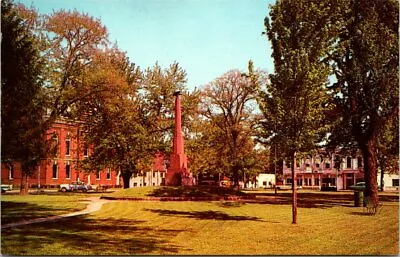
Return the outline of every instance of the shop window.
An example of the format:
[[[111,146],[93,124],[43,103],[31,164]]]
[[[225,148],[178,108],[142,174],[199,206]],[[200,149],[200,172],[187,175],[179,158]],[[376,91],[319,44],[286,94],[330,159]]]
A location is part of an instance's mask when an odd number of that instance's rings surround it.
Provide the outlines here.
[[[315,178],[314,180],[314,184],[317,186],[319,186],[319,178]]]
[[[392,179],[392,186],[399,186],[399,179]]]

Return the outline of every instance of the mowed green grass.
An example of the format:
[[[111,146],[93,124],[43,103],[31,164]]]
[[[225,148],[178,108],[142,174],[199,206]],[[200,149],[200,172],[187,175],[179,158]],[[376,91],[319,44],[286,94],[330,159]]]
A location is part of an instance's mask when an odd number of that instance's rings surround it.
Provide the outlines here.
[[[242,196],[247,195],[241,191],[230,188],[221,187],[215,186],[198,186],[184,187],[162,186],[150,186],[148,187],[136,187],[127,189],[119,190],[110,194],[105,195],[109,198],[132,198],[155,197],[207,197]]]
[[[362,208],[352,207],[348,200],[331,200],[336,194],[317,194],[318,201],[313,204],[303,204],[298,210],[298,225],[291,224],[291,204],[273,203],[273,196],[264,196],[272,198],[264,203],[226,202],[222,201],[208,202],[171,202],[149,201],[115,201],[104,204],[101,210],[90,215],[67,218],[60,221],[36,224],[6,229],[2,229],[2,254],[11,255],[157,255],[177,254],[224,255],[231,254],[254,255],[399,255],[399,204],[397,200],[383,201],[384,207],[378,215],[372,216],[365,215]],[[302,202],[306,203],[308,195],[304,193]],[[328,204],[323,204],[324,198]]]
[[[1,195],[1,224],[7,224],[27,220],[63,214],[81,210],[86,208],[87,204],[79,202],[88,195],[77,194],[75,195],[28,195],[24,196],[16,195]]]

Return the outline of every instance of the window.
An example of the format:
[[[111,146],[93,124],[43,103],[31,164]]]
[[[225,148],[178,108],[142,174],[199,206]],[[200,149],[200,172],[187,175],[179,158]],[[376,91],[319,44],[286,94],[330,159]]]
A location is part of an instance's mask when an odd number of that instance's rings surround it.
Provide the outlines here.
[[[314,180],[314,184],[317,186],[319,186],[319,178],[315,178]]]
[[[9,171],[9,179],[13,179],[14,177],[14,172],[13,165],[9,164],[7,164]]]
[[[69,163],[67,163],[66,166],[66,178],[69,179],[70,179],[71,171],[71,167]]]
[[[58,166],[56,162],[54,162],[52,168],[52,178],[54,179],[58,178]]]
[[[106,174],[106,179],[109,180],[111,179],[111,170],[112,169],[108,168]]]
[[[351,166],[352,158],[350,157],[345,158],[347,159],[346,162],[347,160],[346,164],[346,168],[351,168],[352,164]]]
[[[296,162],[296,167],[299,168],[300,166],[300,162]]]
[[[136,187],[137,187],[137,182],[134,182],[133,186]]]
[[[330,169],[330,163],[325,163],[325,167],[326,169]]]
[[[292,179],[291,178],[287,178],[286,181],[287,184],[291,184],[292,183]]]
[[[399,179],[392,179],[392,186],[399,186]]]
[[[315,164],[317,169],[318,168],[320,167],[320,164],[318,163]]]
[[[144,186],[148,185],[146,184],[148,183],[144,183]]]
[[[287,162],[286,165],[287,168],[290,168],[291,167],[291,163],[289,162]]]
[[[99,180],[100,180],[101,176],[99,175],[101,174],[98,170],[96,173],[96,179]]]
[[[53,152],[56,157],[58,153],[58,137],[56,133],[54,132],[52,136],[52,146],[54,147],[53,150],[55,152]]]
[[[88,155],[88,147],[86,143],[84,144],[83,153],[84,157],[87,157]]]
[[[155,173],[157,173],[153,171],[153,179],[155,177]]]
[[[308,163],[306,163],[306,167],[310,167],[310,164]]]
[[[359,157],[357,159],[357,166],[358,168],[363,167],[362,159],[363,158]]]
[[[70,144],[71,142],[69,136],[66,140],[66,155],[69,156],[70,156]]]
[[[263,186],[266,186],[267,184],[267,182],[265,181],[263,181]]]
[[[155,183],[152,183],[153,186],[155,186]]]

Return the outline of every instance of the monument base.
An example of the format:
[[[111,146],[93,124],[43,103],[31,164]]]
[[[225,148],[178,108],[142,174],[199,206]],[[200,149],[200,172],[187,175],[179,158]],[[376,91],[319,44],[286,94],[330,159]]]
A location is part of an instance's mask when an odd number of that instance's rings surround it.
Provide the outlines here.
[[[168,170],[166,174],[166,178],[165,183],[166,186],[192,186],[196,183],[194,183],[194,179],[191,173],[187,171],[178,171]]]

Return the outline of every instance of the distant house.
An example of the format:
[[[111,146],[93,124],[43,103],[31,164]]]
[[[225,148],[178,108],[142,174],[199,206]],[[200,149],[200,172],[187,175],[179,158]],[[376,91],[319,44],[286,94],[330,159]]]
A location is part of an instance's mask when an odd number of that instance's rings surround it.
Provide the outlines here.
[[[156,186],[165,185],[165,181],[167,169],[165,161],[165,155],[162,153],[156,153],[153,162],[152,166],[152,170],[146,172],[142,175],[133,174],[130,180],[130,187]]]
[[[275,178],[275,174],[259,173],[256,179],[257,182],[256,187],[259,188],[273,188],[276,183]]]
[[[310,156],[308,156],[295,162],[296,185],[306,189],[320,189],[323,187],[335,187],[339,190],[346,190],[351,188],[349,187],[356,184],[356,183],[364,181],[363,159],[360,155],[352,156],[344,156],[340,154],[333,154],[329,156],[321,154]],[[394,175],[385,175],[385,188],[394,190],[398,190],[399,174]],[[292,180],[291,167],[290,163],[283,162],[283,171],[284,185],[292,185]],[[378,172],[377,180],[380,185],[380,173]]]

